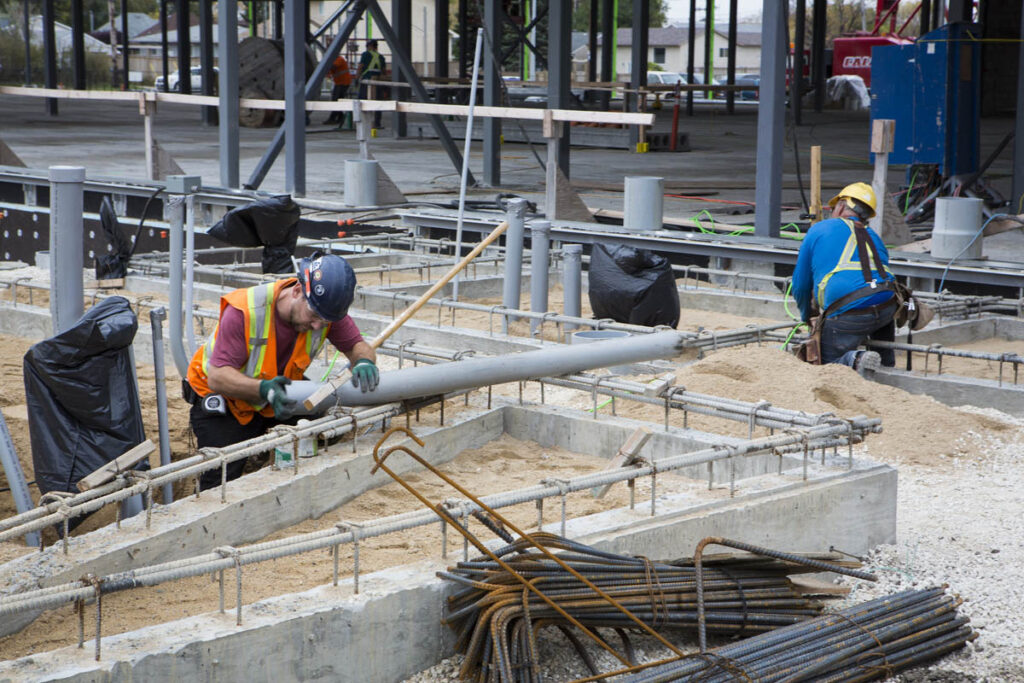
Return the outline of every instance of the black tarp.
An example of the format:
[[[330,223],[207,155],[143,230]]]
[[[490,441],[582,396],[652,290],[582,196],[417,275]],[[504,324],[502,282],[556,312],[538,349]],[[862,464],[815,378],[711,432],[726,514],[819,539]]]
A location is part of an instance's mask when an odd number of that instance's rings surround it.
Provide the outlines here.
[[[43,494],[52,491],[77,492],[76,485],[82,478],[145,440],[138,389],[129,350],[139,325],[127,299],[111,296],[93,307],[72,327],[60,334],[33,345],[25,355],[23,366],[33,463],[38,487]],[[144,460],[137,469],[148,469],[148,462]]]
[[[297,241],[300,210],[289,195],[281,195],[258,201],[232,210],[208,231],[208,235],[236,247],[263,247],[262,265],[264,273],[285,273],[294,271],[292,260]]]
[[[618,322],[649,326],[665,325],[675,328],[679,322],[680,303],[670,262],[665,258],[650,251],[620,245],[609,248],[597,243],[592,250],[588,275],[589,297],[594,317],[600,319],[610,318]]]
[[[95,274],[97,280],[124,278],[127,273],[127,266],[133,251],[131,239],[121,228],[109,197],[103,197],[100,208],[100,221],[102,230],[112,248],[112,252],[105,255],[98,255],[95,260]]]

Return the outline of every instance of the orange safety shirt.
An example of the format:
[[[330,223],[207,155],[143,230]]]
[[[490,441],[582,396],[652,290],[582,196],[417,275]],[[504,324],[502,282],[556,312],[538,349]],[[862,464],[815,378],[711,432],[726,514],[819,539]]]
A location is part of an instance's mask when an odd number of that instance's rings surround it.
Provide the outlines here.
[[[327,74],[332,78],[335,85],[351,85],[352,78],[348,64],[344,57],[339,55],[334,61]]]
[[[281,374],[293,380],[303,380],[303,374],[324,344],[329,327],[299,333],[283,372],[278,372],[274,318],[276,314],[275,301],[281,290],[296,283],[297,278],[289,278],[270,283],[233,291],[223,296],[220,301],[220,314],[230,305],[243,313],[245,326],[245,343],[249,353],[247,364],[239,370],[249,377],[260,379],[270,379]],[[219,323],[208,341],[196,351],[189,365],[188,382],[196,393],[204,397],[212,393],[208,383],[209,362],[213,354],[220,328]],[[273,409],[264,402],[254,404],[242,399],[225,397],[229,409],[240,424],[248,424],[256,412],[268,417],[274,417]]]

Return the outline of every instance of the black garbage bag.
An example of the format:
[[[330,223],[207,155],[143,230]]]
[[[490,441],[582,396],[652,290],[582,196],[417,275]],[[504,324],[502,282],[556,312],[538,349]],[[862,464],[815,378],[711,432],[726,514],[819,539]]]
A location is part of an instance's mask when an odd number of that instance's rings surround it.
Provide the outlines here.
[[[52,491],[77,492],[76,485],[82,478],[145,440],[138,389],[129,350],[139,325],[127,299],[120,297],[109,297],[87,311],[75,325],[62,333],[33,345],[24,356],[23,366],[32,455],[36,481],[42,494]],[[148,462],[144,460],[136,469],[148,469]]]
[[[618,322],[649,326],[665,325],[675,328],[679,322],[680,303],[670,262],[665,258],[650,251],[624,246],[606,247],[597,243],[592,250],[589,271],[589,298],[595,318],[609,318]]]
[[[264,273],[285,273],[294,269],[291,259],[297,242],[300,210],[289,195],[281,195],[259,201],[231,210],[207,232],[210,236],[236,247],[264,247],[262,262]]]
[[[124,278],[127,273],[127,266],[133,252],[132,243],[128,236],[121,228],[109,197],[103,197],[100,208],[100,221],[102,230],[112,248],[111,253],[98,256],[95,260],[95,275],[97,280]]]

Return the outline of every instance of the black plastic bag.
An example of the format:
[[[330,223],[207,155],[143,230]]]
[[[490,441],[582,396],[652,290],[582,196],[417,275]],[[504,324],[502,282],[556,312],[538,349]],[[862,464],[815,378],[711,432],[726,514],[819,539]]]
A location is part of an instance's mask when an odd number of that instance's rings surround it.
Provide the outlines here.
[[[139,325],[127,299],[112,296],[93,307],[72,327],[60,334],[33,345],[24,356],[23,367],[35,479],[42,494],[52,491],[77,492],[76,485],[82,478],[145,440],[138,390],[129,350]],[[148,469],[148,461],[144,460],[135,469]]]
[[[132,243],[130,239],[121,228],[109,197],[103,197],[100,208],[100,222],[102,230],[112,248],[112,253],[98,256],[95,260],[95,275],[97,280],[124,278],[127,273],[127,265],[132,254]]]
[[[224,218],[207,231],[210,236],[236,247],[263,247],[263,273],[279,273],[290,272],[294,267],[291,260],[297,241],[300,210],[289,195],[281,195],[252,203],[229,211]]]
[[[650,251],[624,246],[606,247],[597,243],[592,250],[589,271],[589,299],[595,317],[600,319],[609,318],[618,322],[648,326],[666,325],[675,328],[679,322],[680,303],[670,262],[665,258]]]

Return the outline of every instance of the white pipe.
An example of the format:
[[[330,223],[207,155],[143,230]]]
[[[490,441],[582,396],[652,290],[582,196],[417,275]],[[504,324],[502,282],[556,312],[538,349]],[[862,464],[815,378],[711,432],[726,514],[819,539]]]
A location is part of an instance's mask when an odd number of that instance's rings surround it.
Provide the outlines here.
[[[189,194],[186,198],[186,206],[185,275],[185,303],[184,322],[188,354],[190,358],[197,349],[193,319],[194,295],[194,265],[195,261],[194,230],[195,226],[194,215],[194,194]]]
[[[494,357],[457,361],[457,368],[447,364],[413,367],[382,374],[376,391],[364,393],[347,382],[336,390],[334,398],[340,406],[374,405],[510,382],[565,375],[592,369],[674,357],[683,348],[686,337],[680,332],[666,331],[627,339],[576,346],[562,346]],[[288,397],[302,404],[322,385],[312,382],[293,382],[288,388]]]
[[[462,233],[465,210],[466,190],[468,179],[468,169],[472,135],[478,76],[482,45],[482,28],[479,28],[477,33],[467,123],[461,173],[460,192],[456,236],[456,248],[455,255],[456,259],[461,258]],[[454,300],[458,300],[459,273],[452,281],[452,296]]]

